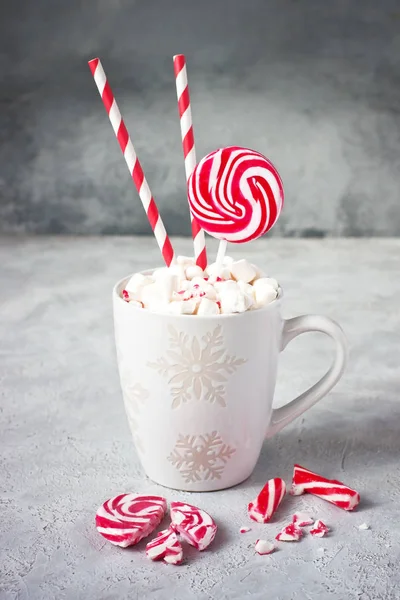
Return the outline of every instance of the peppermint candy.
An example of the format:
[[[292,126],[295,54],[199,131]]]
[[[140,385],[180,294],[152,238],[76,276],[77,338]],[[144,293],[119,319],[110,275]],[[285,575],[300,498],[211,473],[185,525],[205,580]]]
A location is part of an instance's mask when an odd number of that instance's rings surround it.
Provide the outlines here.
[[[274,478],[267,482],[257,497],[253,501],[248,504],[248,513],[250,518],[255,521],[261,523],[267,523],[279,506],[286,493],[286,486],[284,481],[280,478]]]
[[[172,527],[191,545],[200,551],[208,547],[214,539],[217,532],[217,526],[211,516],[203,510],[188,504],[180,502],[171,502],[171,513]]]
[[[310,534],[315,537],[323,537],[329,532],[329,528],[320,520],[317,520],[314,525],[310,530]]]
[[[358,492],[346,486],[340,481],[327,479],[297,464],[295,464],[294,469],[291,492],[292,495],[301,495],[306,492],[319,497],[347,511],[353,510],[360,503],[360,496]]]
[[[167,503],[165,498],[159,496],[143,495],[139,495],[130,493],[119,495],[106,501],[97,511],[95,519],[96,527],[99,533],[112,544],[125,548],[129,546],[137,544],[142,538],[146,537],[159,525],[165,514],[167,507]]]
[[[216,238],[236,243],[244,243],[255,239],[265,234],[276,222],[283,206],[284,196],[282,181],[274,165],[263,155],[253,150],[232,146],[214,151],[203,158],[194,169],[188,180],[188,198],[192,214],[203,229]]]
[[[251,528],[246,526],[242,526],[241,528],[240,526],[239,532],[242,534],[246,533],[252,530],[251,529]]]
[[[259,539],[256,542],[255,547],[255,551],[260,555],[267,555],[272,553],[275,549],[275,545],[272,543],[265,540]]]
[[[299,541],[303,537],[303,532],[301,528],[296,525],[296,524],[292,522],[287,525],[280,531],[276,537],[276,540],[280,541],[289,542]]]
[[[146,555],[152,560],[162,560],[168,564],[172,564],[176,565],[181,563],[183,558],[183,550],[174,530],[171,527],[158,533],[158,535],[150,542],[146,545]]]
[[[296,524],[299,527],[303,527],[311,525],[314,523],[314,519],[307,514],[302,512],[298,512],[294,514],[292,518],[292,522]]]

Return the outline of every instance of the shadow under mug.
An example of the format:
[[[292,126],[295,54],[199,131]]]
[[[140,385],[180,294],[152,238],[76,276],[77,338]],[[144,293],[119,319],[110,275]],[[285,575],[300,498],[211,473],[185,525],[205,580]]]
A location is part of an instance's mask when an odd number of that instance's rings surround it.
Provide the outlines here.
[[[316,315],[305,315],[286,320],[281,317],[282,295],[264,308],[239,314],[204,316],[158,314],[132,306],[120,297],[129,276],[115,284],[113,291],[114,326],[119,373],[126,411],[136,448],[144,470],[150,479],[166,487],[190,491],[210,491],[222,489],[238,484],[250,476],[259,457],[264,439],[275,434],[328,393],[343,374],[347,357],[347,342],[341,327],[327,317]],[[325,333],[334,341],[336,349],[334,360],[328,371],[315,385],[281,408],[273,409],[273,402],[279,355],[289,342],[300,334],[314,331]]]

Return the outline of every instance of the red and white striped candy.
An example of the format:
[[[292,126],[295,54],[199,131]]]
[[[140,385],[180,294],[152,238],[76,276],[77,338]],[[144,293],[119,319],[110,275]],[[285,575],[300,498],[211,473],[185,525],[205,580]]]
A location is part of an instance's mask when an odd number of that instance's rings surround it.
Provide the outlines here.
[[[176,565],[181,563],[183,558],[183,550],[174,530],[170,527],[169,529],[161,531],[154,539],[147,544],[146,549],[146,555],[152,560],[163,560],[167,563]]]
[[[203,510],[188,504],[180,502],[171,502],[171,513],[172,527],[179,532],[186,541],[200,551],[208,547],[214,539],[217,532],[217,525],[209,514]]]
[[[292,522],[296,524],[299,527],[303,527],[311,525],[314,523],[314,519],[307,514],[302,512],[298,512],[294,514],[292,518]]]
[[[113,544],[124,548],[138,543],[142,538],[146,537],[158,526],[165,514],[167,507],[167,503],[165,498],[159,496],[143,495],[131,494],[122,494],[108,500],[98,509],[95,520],[97,531],[105,538]]]
[[[255,521],[261,523],[267,523],[279,506],[286,493],[286,486],[284,481],[280,478],[274,478],[267,482],[257,497],[253,501],[248,504],[248,513],[250,518]]]
[[[292,522],[284,527],[278,534],[276,537],[276,540],[290,542],[294,541],[298,541],[302,538],[303,534],[302,529]]]
[[[314,536],[315,537],[323,537],[329,532],[329,528],[320,520],[317,520],[314,525],[310,530],[310,534]]]
[[[300,495],[304,493],[309,493],[319,497],[345,510],[352,510],[360,503],[360,496],[358,492],[346,486],[340,481],[327,479],[301,466],[296,464],[294,469],[291,492],[292,495]]]
[[[262,236],[274,225],[282,209],[284,197],[282,181],[274,165],[260,153],[249,149],[233,146],[214,151],[202,159],[195,168],[188,181],[188,197],[192,213],[202,228],[216,238],[236,243],[244,243]]]

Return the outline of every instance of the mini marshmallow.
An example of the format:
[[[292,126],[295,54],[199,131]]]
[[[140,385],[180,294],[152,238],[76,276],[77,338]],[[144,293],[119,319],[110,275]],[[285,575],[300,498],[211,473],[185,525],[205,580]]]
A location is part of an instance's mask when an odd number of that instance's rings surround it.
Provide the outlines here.
[[[246,283],[249,283],[254,280],[257,275],[257,270],[253,267],[254,266],[245,259],[241,259],[241,260],[233,262],[230,267],[230,271],[234,279],[238,281],[242,281]]]
[[[193,257],[181,256],[177,256],[176,260],[177,264],[186,267],[190,265],[195,265],[195,260]]]
[[[174,315],[191,315],[195,314],[197,309],[198,304],[195,300],[189,299],[191,300],[175,301],[170,303],[167,308],[169,314]]]
[[[238,286],[238,282],[237,282],[230,279],[229,280],[216,282],[212,285],[218,293],[222,292],[233,291],[231,292],[241,291],[239,287]]]
[[[220,268],[215,261],[214,262],[207,266],[206,271],[207,274],[210,278],[215,280],[218,276],[222,279],[230,279],[231,275],[230,270],[230,268],[229,268],[223,264]]]
[[[367,523],[363,523],[357,527],[359,528],[357,529],[362,530],[369,530],[370,528],[370,527]]]
[[[184,306],[182,308],[182,314],[196,314],[198,309],[199,304],[197,300],[195,299],[190,299],[192,300],[185,301],[183,302]]]
[[[185,272],[185,268],[181,265],[175,264],[168,268],[167,267],[159,268],[154,271],[152,276],[155,281],[158,281],[175,276],[178,282],[186,280]]]
[[[278,292],[279,288],[279,285],[276,279],[268,277],[261,277],[255,281],[254,284],[255,285],[260,285],[260,281],[262,285],[267,284],[268,284],[272,287]]]
[[[179,283],[185,280],[186,280],[185,268],[181,265],[175,264],[166,269],[166,273],[165,277],[176,276]]]
[[[155,281],[166,273],[167,269],[166,267],[162,267],[155,269],[152,273],[152,277]]]
[[[237,281],[239,289],[245,293],[252,295],[254,293],[253,288],[253,287],[251,284],[245,283],[242,281]]]
[[[197,315],[202,316],[216,315],[221,313],[220,312],[219,307],[217,303],[205,297],[203,297],[200,302],[198,307],[197,314]]]
[[[277,291],[267,282],[265,277],[255,281],[253,288],[256,306],[261,307],[270,303],[276,299],[277,295]]]
[[[261,270],[255,264],[251,263],[251,265],[255,271],[256,272],[256,276],[254,278],[251,282],[252,283],[262,277],[263,277],[263,274]]]
[[[179,289],[179,279],[177,274],[168,273],[168,274],[164,276],[156,282],[159,288],[171,302],[173,293]]]
[[[132,296],[140,295],[141,288],[154,282],[151,277],[143,275],[142,273],[136,273],[130,278],[125,287],[125,290]]]
[[[151,283],[153,284],[148,285],[143,288],[141,296],[141,300],[145,308],[151,310],[155,310],[159,309],[161,310],[166,308],[166,302],[168,302],[160,291],[160,290],[156,283]]]
[[[214,287],[215,286],[209,285],[211,284],[207,284],[203,287],[202,291],[204,292],[205,296],[205,298],[207,298],[210,300],[216,301],[217,299],[217,293]]]
[[[161,278],[155,282],[142,288],[141,300],[145,307],[151,310],[166,310],[169,303],[172,299],[173,293],[178,286],[177,277],[174,275],[169,275]]]
[[[134,300],[130,300],[128,304],[137,308],[143,308],[143,304],[139,301]]]
[[[191,288],[191,282],[187,280],[184,280],[180,282],[180,288],[178,291],[179,294],[179,291],[186,291]]]
[[[182,294],[181,299],[187,301],[185,300],[193,299],[195,295],[194,292],[195,291],[191,288],[189,288]]]
[[[186,297],[193,297],[200,298],[205,297],[216,302],[217,298],[217,293],[215,289],[211,284],[205,282],[202,284],[195,284],[188,288],[188,290],[184,293],[183,298],[186,299]]]
[[[246,312],[254,303],[252,297],[240,291],[240,290],[237,286],[237,290],[221,288],[218,293],[221,306],[221,313],[226,314],[239,313]]]
[[[192,288],[197,285],[201,287],[202,288],[204,288],[204,286],[209,285],[207,281],[203,278],[205,277],[195,276],[191,281],[191,286]]]
[[[249,295],[255,299],[255,295],[253,286],[250,284],[246,283],[242,281],[238,281],[237,284],[241,292],[242,291],[244,293]]]
[[[187,267],[186,268],[185,272],[186,276],[186,279],[191,280],[192,280],[197,277],[204,278],[204,272],[202,268],[196,265],[191,265]]]
[[[223,265],[227,267],[230,267],[234,261],[235,260],[231,257],[227,255],[223,257]]]

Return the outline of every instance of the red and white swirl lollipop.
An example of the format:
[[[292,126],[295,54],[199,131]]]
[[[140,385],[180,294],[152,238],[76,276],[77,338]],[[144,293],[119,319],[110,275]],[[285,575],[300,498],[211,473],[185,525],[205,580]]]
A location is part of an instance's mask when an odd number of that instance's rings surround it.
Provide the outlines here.
[[[192,214],[203,229],[216,238],[235,243],[244,243],[255,239],[265,234],[276,222],[283,206],[284,196],[282,180],[274,165],[264,156],[256,151],[236,146],[232,146],[214,151],[203,158],[195,168],[188,180],[188,197]]]
[[[158,496],[130,494],[121,494],[105,502],[97,511],[95,521],[98,532],[111,543],[124,548],[138,543],[142,538],[146,537],[158,526],[165,514],[167,506],[165,498]]]

